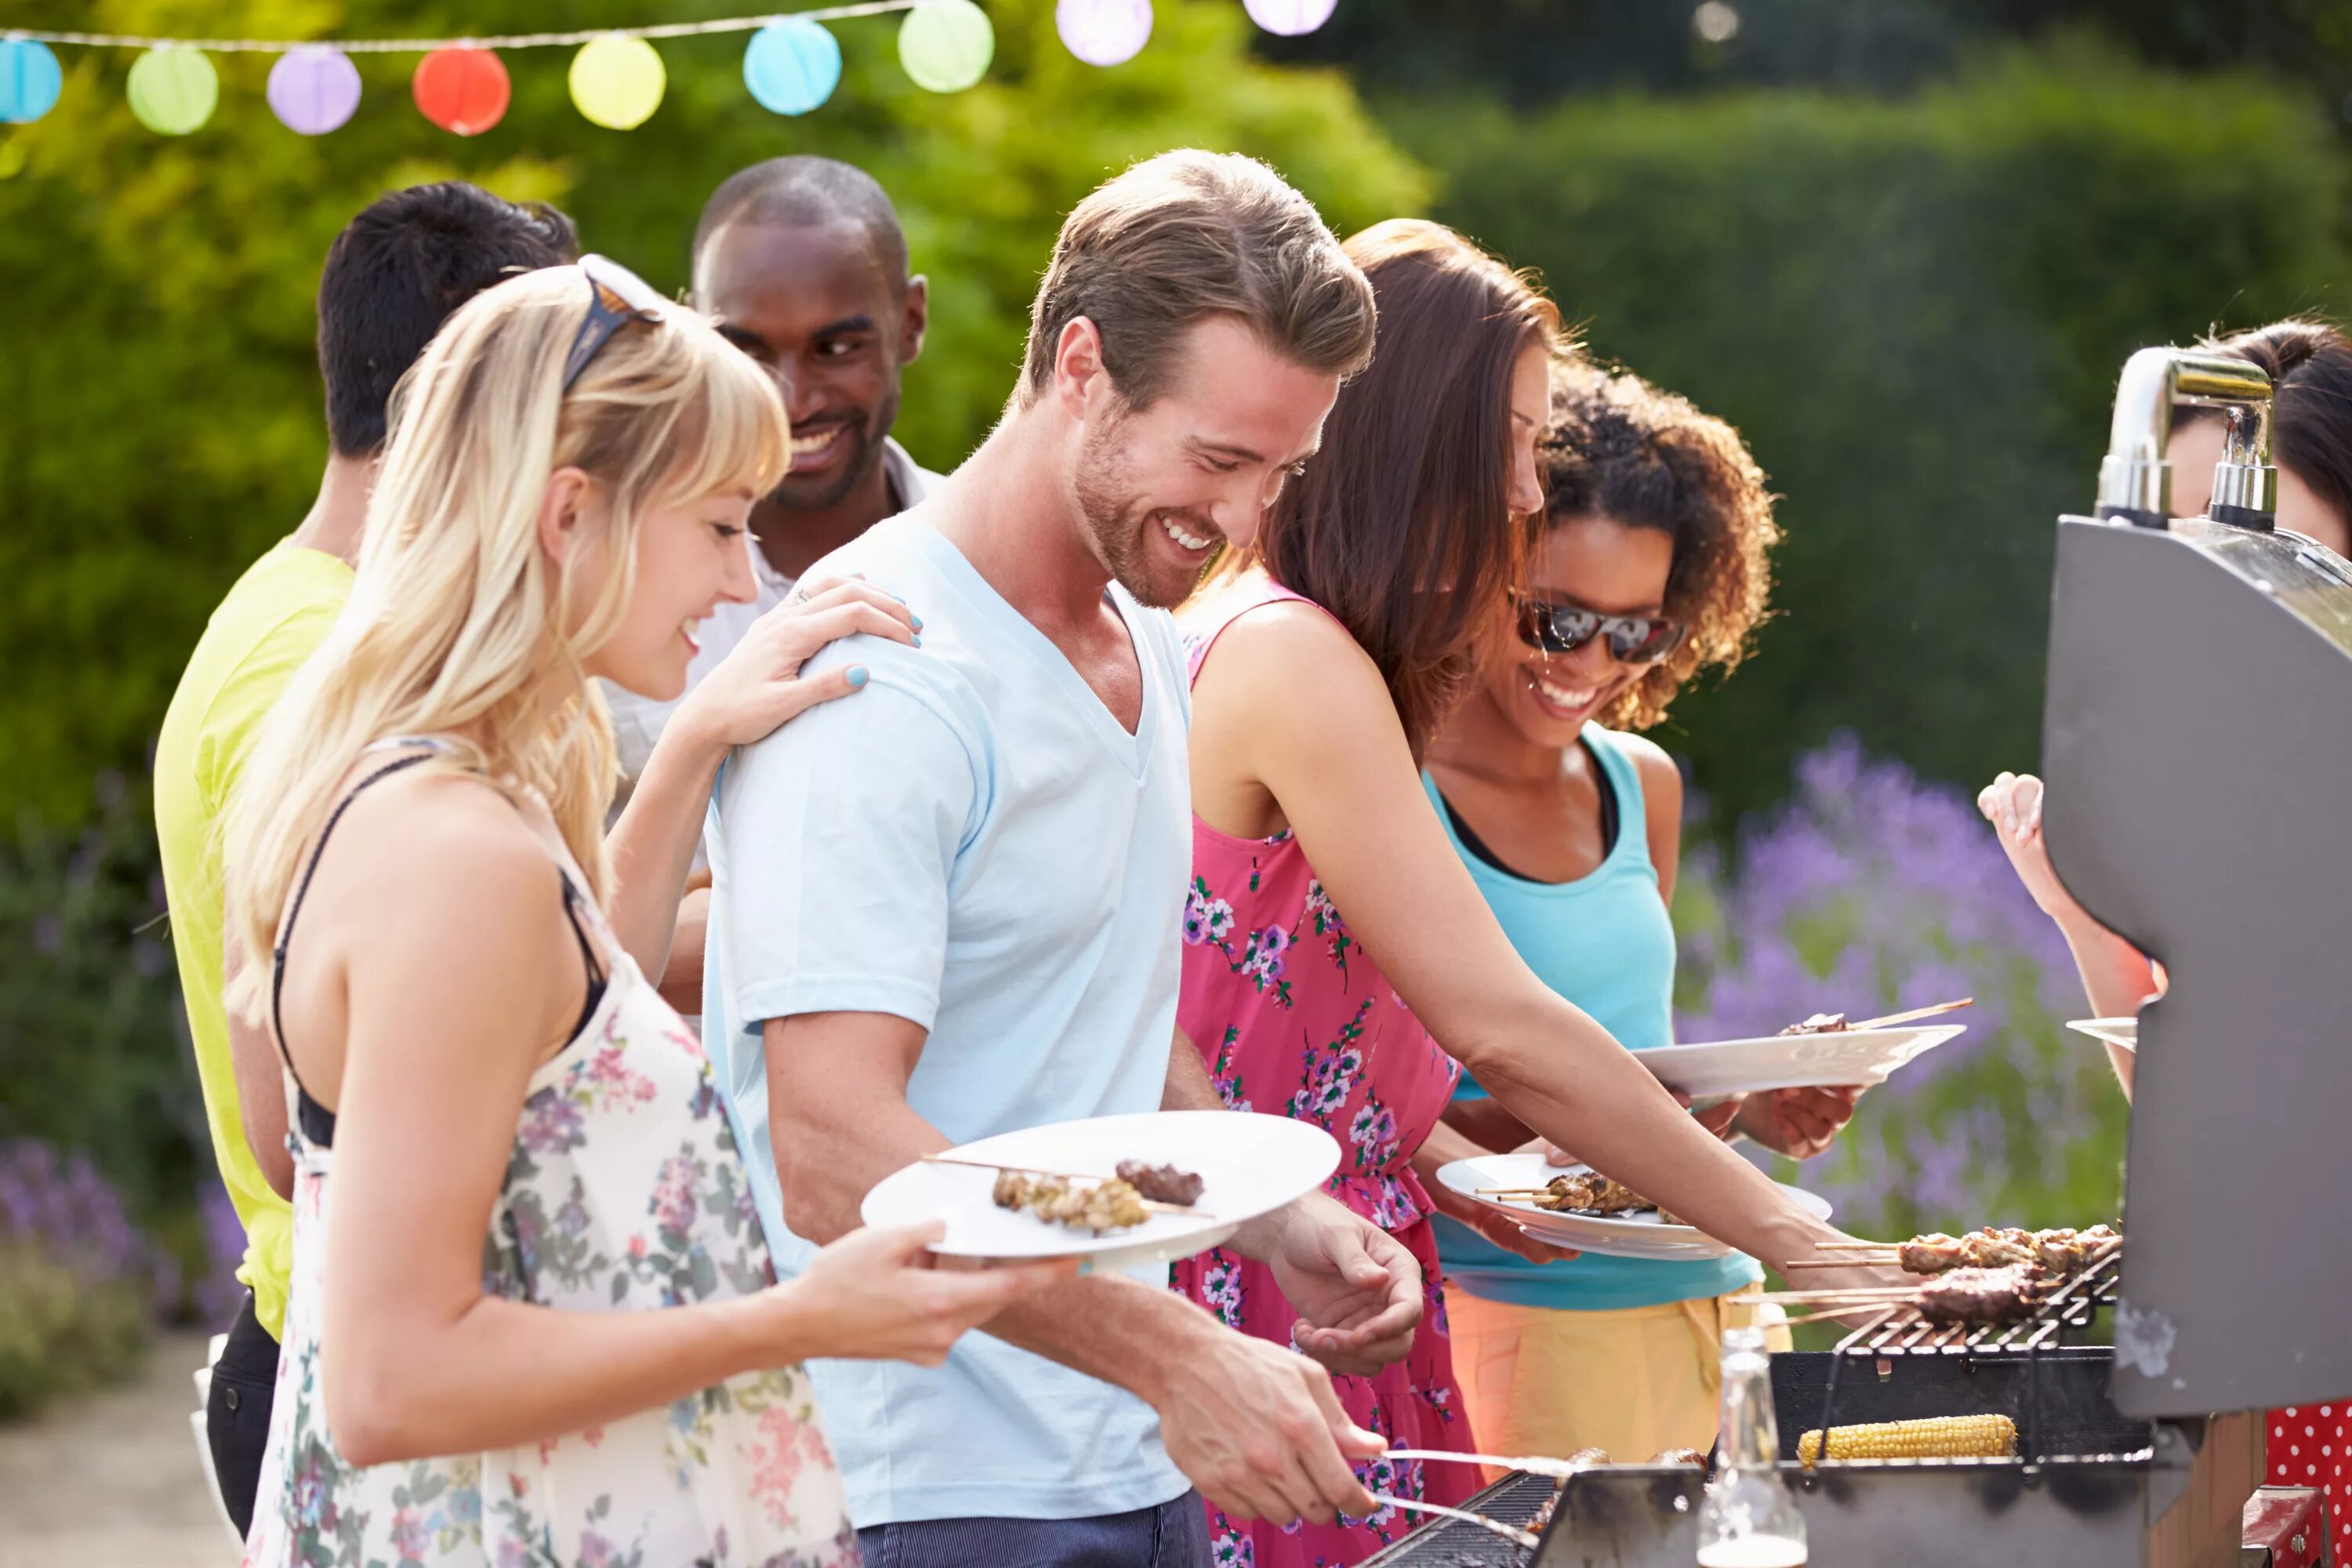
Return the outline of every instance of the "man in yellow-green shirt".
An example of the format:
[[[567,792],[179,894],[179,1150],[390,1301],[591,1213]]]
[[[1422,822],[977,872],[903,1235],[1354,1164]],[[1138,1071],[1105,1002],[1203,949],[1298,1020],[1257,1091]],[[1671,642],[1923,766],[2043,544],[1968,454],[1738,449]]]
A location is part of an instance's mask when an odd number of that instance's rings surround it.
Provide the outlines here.
[[[387,407],[395,384],[452,310],[506,275],[572,260],[578,247],[572,222],[548,206],[514,205],[469,184],[450,181],[389,194],[358,215],[332,243],[318,295],[318,344],[331,448],[313,507],[297,530],[251,565],[215,610],[176,689],[158,739],[153,795],[173,938],[215,1152],[247,1241],[238,1278],[249,1289],[213,1372],[206,1431],[224,1501],[239,1531],[248,1529],[268,1427],[291,1263],[290,1159],[285,1149],[285,1100],[272,1035],[228,1016],[224,1006],[224,924],[219,828],[240,770],[278,696],[333,626],[352,586],[373,466],[386,438]]]

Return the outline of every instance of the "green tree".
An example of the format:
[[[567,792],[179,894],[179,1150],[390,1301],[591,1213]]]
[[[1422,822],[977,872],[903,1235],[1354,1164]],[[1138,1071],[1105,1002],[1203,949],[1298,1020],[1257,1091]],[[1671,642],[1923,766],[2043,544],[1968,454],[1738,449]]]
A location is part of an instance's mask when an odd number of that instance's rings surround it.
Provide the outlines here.
[[[0,129],[0,295],[9,301],[0,384],[0,822],[27,805],[58,821],[79,819],[98,768],[138,766],[203,617],[241,566],[299,519],[323,452],[310,303],[324,247],[349,215],[385,188],[452,174],[567,207],[590,247],[627,261],[664,288],[684,287],[688,240],[702,201],[723,176],[757,159],[793,151],[838,155],[874,172],[900,205],[916,266],[932,278],[935,326],[909,384],[899,432],[929,465],[951,467],[985,430],[1012,384],[1032,293],[1061,216],[1079,195],[1131,159],[1187,143],[1253,153],[1282,168],[1342,229],[1425,206],[1426,179],[1375,127],[1336,70],[1274,66],[1249,54],[1250,24],[1234,0],[1161,0],[1152,45],[1130,64],[1101,70],[1073,60],[1054,33],[1051,0],[991,0],[998,54],[983,85],[941,97],[916,89],[897,64],[893,16],[837,23],[846,74],[832,102],[802,120],[770,115],[744,89],[741,35],[664,41],[668,94],[650,122],[626,134],[590,125],[570,105],[562,48],[510,53],[515,100],[501,124],[470,142],[438,132],[408,100],[415,56],[358,56],[365,97],[351,125],[313,141],[280,127],[262,96],[269,56],[221,54],[222,101],[213,122],[187,139],[163,139],[136,125],[122,96],[129,54],[59,47],[68,77],[63,102],[37,124]],[[20,0],[10,22],[162,36],[400,37],[616,25],[740,13],[731,0],[474,0],[461,7],[360,0]]]
[[[2131,350],[2305,310],[2344,310],[2346,158],[2327,121],[2301,92],[2241,76],[2171,77],[2079,42],[2035,56],[2003,57],[1905,100],[1772,90],[1690,99],[1615,96],[1523,118],[1485,104],[1425,106],[1391,122],[1447,181],[1437,212],[1518,263],[1535,266],[1591,346],[1740,426],[1782,498],[1777,615],[1732,682],[1680,705],[1661,741],[1691,757],[1724,825],[1784,794],[1791,759],[1843,728],[1929,774],[1975,787],[1999,769],[2036,759],[2054,517],[2088,510],[2117,373]]]

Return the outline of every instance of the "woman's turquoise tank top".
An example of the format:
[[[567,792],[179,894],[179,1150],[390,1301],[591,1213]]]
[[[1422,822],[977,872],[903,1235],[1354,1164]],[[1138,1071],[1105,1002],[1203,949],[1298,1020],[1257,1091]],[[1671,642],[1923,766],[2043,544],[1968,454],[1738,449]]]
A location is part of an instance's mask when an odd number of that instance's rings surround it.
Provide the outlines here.
[[[1588,723],[1583,731],[1618,805],[1617,841],[1596,871],[1564,885],[1531,881],[1494,868],[1463,844],[1433,782],[1424,773],[1424,786],[1455,849],[1518,953],[1545,984],[1585,1011],[1631,1050],[1673,1043],[1672,996],[1676,953],[1675,934],[1649,852],[1643,791],[1633,761],[1616,733]],[[1635,1308],[1729,1293],[1762,1279],[1759,1267],[1743,1254],[1701,1262],[1629,1259],[1588,1253],[1538,1266],[1507,1252],[1445,1215],[1433,1222],[1445,1277],[1453,1287],[1484,1299],[1527,1306],[1588,1310]],[[1485,1098],[1485,1092],[1465,1072],[1454,1098]]]

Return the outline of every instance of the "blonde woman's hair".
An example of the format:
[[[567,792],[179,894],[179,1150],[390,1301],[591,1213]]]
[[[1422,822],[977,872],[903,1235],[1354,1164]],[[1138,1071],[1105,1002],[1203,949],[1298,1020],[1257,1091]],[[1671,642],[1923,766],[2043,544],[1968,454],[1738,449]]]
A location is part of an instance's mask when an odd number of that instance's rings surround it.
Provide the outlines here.
[[[304,857],[364,747],[391,736],[465,733],[466,743],[426,767],[478,773],[515,797],[540,796],[599,900],[610,880],[602,836],[615,774],[610,718],[583,664],[623,620],[632,589],[637,528],[647,510],[739,488],[765,494],[789,465],[788,420],[771,381],[699,318],[678,307],[660,324],[633,322],[617,331],[567,393],[560,386],[567,353],[586,315],[591,289],[577,266],[529,271],[482,293],[457,310],[402,382],[394,400],[391,435],[372,495],[354,588],[335,629],[296,677],[267,723],[226,813],[225,855],[229,932],[239,964],[230,1001],[250,1017],[262,1012],[276,927]],[[537,526],[550,475],[564,466],[584,470],[601,506],[583,509],[561,564],[541,550]],[[551,719],[546,702],[551,682],[564,695]]]

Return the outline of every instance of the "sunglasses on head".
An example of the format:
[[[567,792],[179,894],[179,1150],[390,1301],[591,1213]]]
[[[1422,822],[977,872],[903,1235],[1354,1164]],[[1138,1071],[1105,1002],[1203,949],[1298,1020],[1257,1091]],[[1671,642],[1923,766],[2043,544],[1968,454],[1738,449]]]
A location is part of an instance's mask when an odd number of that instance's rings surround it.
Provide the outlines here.
[[[1518,596],[1517,631],[1522,642],[1549,655],[1570,655],[1604,633],[1610,653],[1619,662],[1639,665],[1659,662],[1682,644],[1687,629],[1679,622],[1663,616],[1606,615],[1576,605]]]
[[[567,392],[617,331],[634,321],[658,324],[667,319],[667,304],[657,292],[630,270],[601,256],[591,254],[581,257],[578,267],[587,279],[592,292],[589,310],[575,335],[566,358],[562,388]]]

